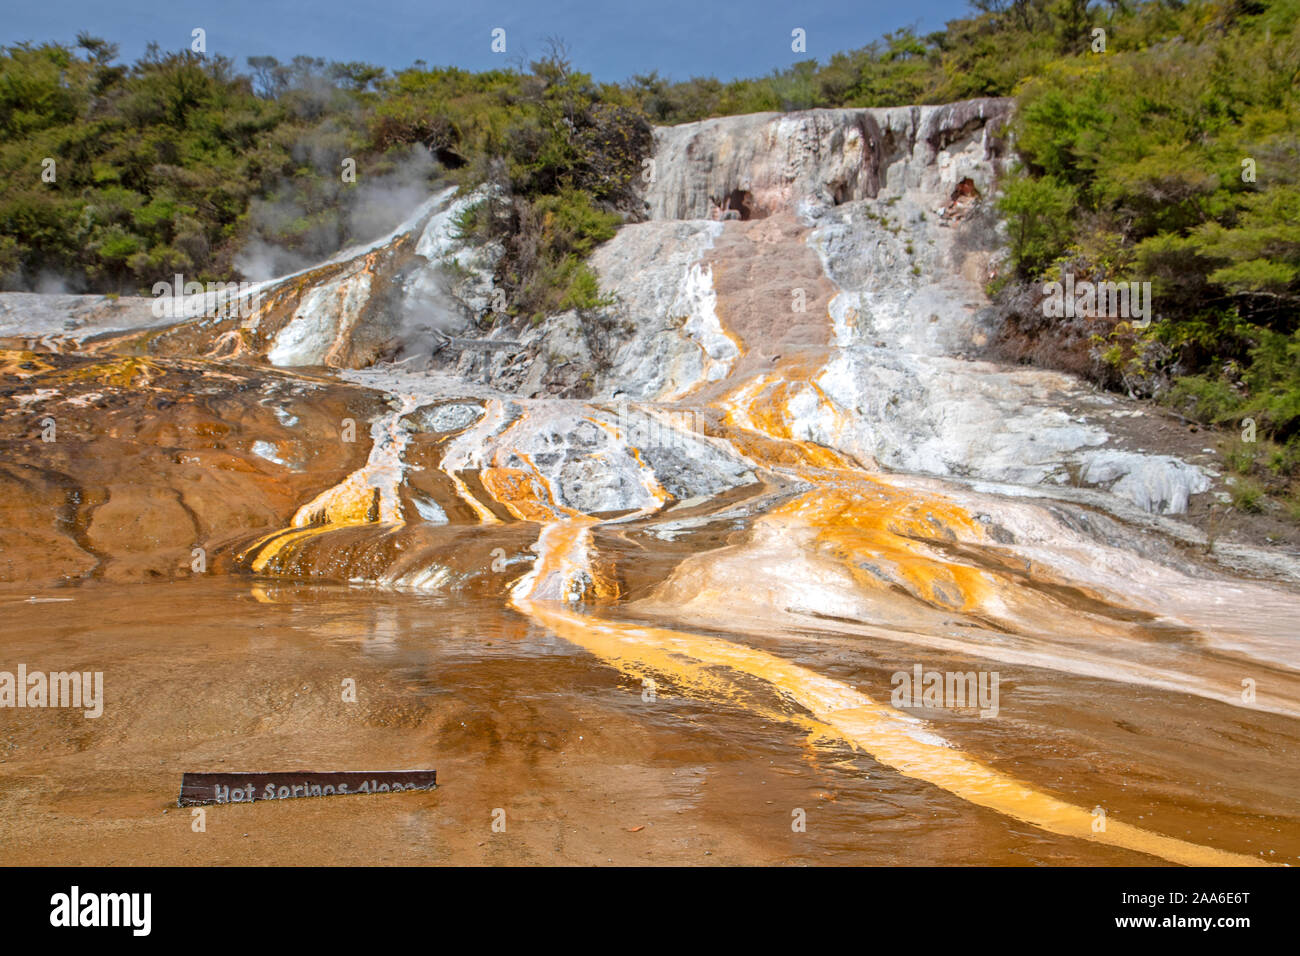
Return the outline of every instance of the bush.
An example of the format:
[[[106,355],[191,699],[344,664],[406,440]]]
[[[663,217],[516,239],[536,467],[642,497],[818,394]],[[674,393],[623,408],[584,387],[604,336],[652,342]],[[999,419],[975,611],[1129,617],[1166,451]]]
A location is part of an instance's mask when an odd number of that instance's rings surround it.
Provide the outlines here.
[[[1008,180],[997,207],[1006,219],[1011,255],[1018,270],[1025,275],[1039,275],[1054,261],[1065,253],[1071,236],[1071,220],[1076,200],[1075,189],[1050,177],[1036,178],[1022,176]]]
[[[1264,509],[1264,492],[1258,484],[1249,478],[1240,477],[1229,487],[1229,493],[1234,507],[1245,513],[1261,513]]]
[[[1129,368],[1131,355],[1154,356],[1160,364],[1137,369],[1152,392],[1168,386],[1170,401],[1201,421],[1220,423],[1253,416],[1262,434],[1288,445],[1300,434],[1300,116],[1300,93],[1294,80],[1300,59],[1300,0],[1260,0],[1251,4],[1196,1],[1185,6],[1145,3],[1117,8],[1108,25],[1109,49],[1104,56],[1081,53],[1058,57],[1024,80],[1012,133],[1024,170],[1007,184],[1001,205],[1017,270],[1026,282],[1042,276],[1060,259],[1108,260],[1107,272],[1152,282],[1157,319],[1125,348],[1113,348],[1102,357],[1112,366]],[[1069,25],[1071,12],[1064,3],[1051,14],[1058,27]]]

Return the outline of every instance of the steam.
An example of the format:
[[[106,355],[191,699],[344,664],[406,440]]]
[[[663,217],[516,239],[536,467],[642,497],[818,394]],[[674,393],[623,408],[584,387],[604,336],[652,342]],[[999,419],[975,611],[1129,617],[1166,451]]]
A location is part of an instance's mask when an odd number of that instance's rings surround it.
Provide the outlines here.
[[[82,291],[79,285],[68,277],[50,270],[43,270],[36,278],[33,284],[33,291],[42,294],[59,295]]]
[[[45,268],[33,275],[21,268],[15,268],[0,277],[0,289],[6,291],[31,292],[48,295],[79,294],[85,292],[86,284],[84,276],[66,275],[53,269]]]
[[[294,160],[313,167],[321,175],[312,181],[285,180],[266,198],[253,199],[248,213],[252,229],[248,240],[234,259],[234,266],[246,280],[261,281],[303,269],[327,258],[350,245],[367,242],[386,234],[411,215],[430,195],[440,167],[426,147],[415,146],[372,163],[357,163],[355,184],[342,181],[343,160],[351,157],[340,130],[326,126],[302,138],[293,149]]]

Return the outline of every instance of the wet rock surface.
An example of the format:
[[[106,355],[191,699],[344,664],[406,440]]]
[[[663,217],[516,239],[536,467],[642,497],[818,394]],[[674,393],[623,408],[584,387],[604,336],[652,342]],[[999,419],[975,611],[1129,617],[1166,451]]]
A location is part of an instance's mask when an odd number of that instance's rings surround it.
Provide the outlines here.
[[[204,550],[204,562],[218,569],[238,543],[281,526],[305,496],[337,483],[365,459],[366,436],[363,428],[358,443],[344,442],[345,419],[365,422],[380,404],[376,395],[325,380],[309,380],[273,372],[190,361],[0,351],[2,408],[0,432],[4,548],[0,549],[0,578],[11,581],[165,578],[190,575],[196,547]]]

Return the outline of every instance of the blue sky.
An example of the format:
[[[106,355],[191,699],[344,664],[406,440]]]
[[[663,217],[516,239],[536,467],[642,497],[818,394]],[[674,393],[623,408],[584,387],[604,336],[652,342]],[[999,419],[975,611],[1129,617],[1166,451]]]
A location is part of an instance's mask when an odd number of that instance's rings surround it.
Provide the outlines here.
[[[459,0],[312,0],[294,3],[271,0],[41,0],[10,0],[0,22],[0,43],[53,40],[71,43],[81,28],[120,45],[122,59],[135,59],[152,40],[167,50],[188,48],[194,27],[206,29],[208,52],[229,55],[242,70],[248,55],[270,54],[286,60],[299,53],[339,60],[359,60],[400,69],[421,58],[430,65],[457,65],[476,70],[500,66],[509,58],[540,54],[547,36],[563,37],[576,67],[602,80],[620,80],[656,69],[669,78],[758,76],[801,59],[825,60],[834,52],[860,47],[888,31],[910,25],[925,33],[969,12],[967,0],[911,0],[908,4],[878,0],[750,0],[620,0]],[[506,55],[491,53],[491,30],[506,29]],[[791,30],[806,30],[807,54],[791,52]]]

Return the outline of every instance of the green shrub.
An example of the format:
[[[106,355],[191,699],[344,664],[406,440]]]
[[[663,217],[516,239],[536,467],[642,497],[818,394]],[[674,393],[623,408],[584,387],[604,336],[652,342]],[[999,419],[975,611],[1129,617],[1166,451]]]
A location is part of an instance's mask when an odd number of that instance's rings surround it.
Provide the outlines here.
[[[1065,252],[1071,237],[1072,225],[1071,220],[1076,199],[1075,189],[1050,177],[1034,178],[1024,175],[1009,179],[998,202],[998,209],[1006,219],[1011,256],[1018,270],[1025,275],[1038,275]]]
[[[1238,475],[1249,475],[1253,469],[1255,462],[1255,444],[1241,441],[1236,442],[1225,445],[1222,450],[1224,461],[1227,467]]]
[[[1167,400],[1200,421],[1221,424],[1254,417],[1261,435],[1289,447],[1300,436],[1300,85],[1295,82],[1300,55],[1300,0],[1255,0],[1249,2],[1144,3],[1116,8],[1108,25],[1108,53],[1068,52],[1042,65],[1022,82],[1012,138],[1024,167],[1007,183],[1001,205],[1013,257],[1023,281],[1036,281],[1061,257],[1091,263],[1111,278],[1152,282],[1157,320],[1137,335],[1131,351],[1144,355],[1143,374],[1155,390],[1168,383]],[[1042,16],[1031,2],[1027,17],[1053,23],[1058,36],[1068,36],[1073,12],[1068,2]],[[1101,367],[1129,365],[1128,349],[1104,352]]]
[[[1239,477],[1229,488],[1229,492],[1233,506],[1238,510],[1247,513],[1261,513],[1264,509],[1264,492],[1258,484],[1249,478]]]
[[[1202,375],[1192,375],[1176,378],[1168,397],[1169,403],[1179,408],[1189,416],[1205,424],[1220,423],[1236,418],[1242,405],[1242,398],[1223,380]]]

